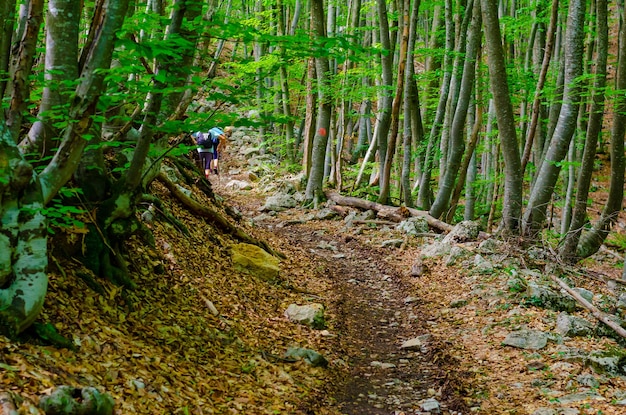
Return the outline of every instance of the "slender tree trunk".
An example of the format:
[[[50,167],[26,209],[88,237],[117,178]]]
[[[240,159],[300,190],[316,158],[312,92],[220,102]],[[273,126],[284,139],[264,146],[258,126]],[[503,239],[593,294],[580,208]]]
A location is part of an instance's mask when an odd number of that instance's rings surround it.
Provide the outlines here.
[[[572,262],[576,260],[576,252],[584,224],[587,219],[587,203],[596,154],[598,139],[602,128],[605,98],[608,52],[608,17],[606,0],[596,0],[597,13],[597,31],[598,51],[596,59],[596,69],[590,114],[580,170],[577,183],[576,195],[571,222],[566,233],[564,242],[559,252],[559,256],[565,261]],[[620,56],[617,78],[620,83],[620,76],[626,76],[626,71],[622,66],[622,58],[626,58],[626,56]],[[623,46],[626,41],[626,36],[622,30],[620,42],[621,48],[620,53],[626,53]],[[625,122],[616,112],[614,120],[614,129],[617,124]],[[620,105],[618,100],[615,105]]]
[[[544,161],[537,176],[537,180],[531,191],[527,209],[524,215],[524,233],[531,235],[536,234],[541,228],[545,222],[546,216],[546,210],[551,198],[560,171],[559,162],[562,161],[569,147],[569,143],[574,133],[579,105],[579,88],[576,79],[582,75],[584,30],[585,3],[581,0],[572,0],[569,7],[565,49],[565,70],[563,102],[559,118]]]
[[[404,87],[404,123],[403,146],[403,158],[401,180],[404,205],[408,207],[413,207],[413,202],[410,179],[413,142],[417,143],[421,142],[423,136],[418,91],[414,77],[414,50],[417,36],[416,29],[418,22],[418,17],[420,0],[414,0],[410,10],[409,35],[407,49],[407,57]]]
[[[19,49],[17,54],[18,58],[17,63],[12,70],[13,74],[11,88],[12,95],[9,103],[9,107],[7,113],[6,124],[13,136],[17,139],[25,111],[27,107],[30,94],[30,83],[29,78],[35,57],[38,35],[43,19],[43,10],[44,0],[32,0],[28,2],[28,17],[23,35],[18,45]]]
[[[393,60],[393,51],[390,37],[389,24],[387,12],[387,2],[384,0],[377,0],[377,6],[381,48],[385,52],[381,53],[382,87],[380,96],[377,135],[380,172],[381,176],[381,183],[387,179],[382,175],[384,175],[386,163],[389,131],[391,123],[392,109],[392,95],[391,90],[393,86],[393,74],[392,70]]]
[[[505,183],[502,218],[505,231],[515,234],[519,231],[519,220],[521,215],[522,199],[522,185],[523,181],[520,158],[514,119],[508,84],[503,50],[502,46],[496,0],[482,0],[482,14],[484,23],[485,39],[491,87],[498,125],[502,151],[505,167]]]
[[[329,73],[330,71],[328,59],[322,55],[315,58],[316,71],[318,86],[318,113],[315,136],[313,141],[312,156],[312,165],[310,174],[308,178],[305,194],[305,201],[316,203],[323,198],[323,185],[324,163],[328,134],[330,127],[331,110],[330,97],[328,97],[329,85]],[[323,0],[311,0],[311,13],[314,31],[317,41],[320,42],[326,37],[326,32],[324,26],[324,21]]]
[[[532,105],[530,126],[529,126],[522,158],[522,171],[525,171],[526,166],[530,158],[531,152],[538,127],[539,116],[541,107],[541,96],[545,84],[554,45],[555,32],[558,18],[558,8],[559,0],[553,0],[550,22],[548,28],[547,40],[544,52],[542,65],[538,80]]]
[[[472,11],[472,22],[467,42],[467,46],[465,59],[463,67],[463,74],[461,82],[458,101],[456,105],[454,116],[450,131],[450,151],[447,163],[447,167],[441,185],[434,203],[429,212],[433,217],[440,218],[449,206],[450,199],[461,162],[465,148],[464,138],[465,124],[475,79],[476,57],[480,47],[481,37],[481,25],[480,2],[477,0]]]
[[[384,171],[381,176],[380,193],[378,200],[380,204],[387,204],[390,196],[391,170],[396,149],[397,138],[399,127],[400,109],[402,101],[403,95],[409,36],[409,18],[408,11],[410,6],[408,0],[404,0],[405,9],[406,11],[403,15],[403,27],[399,53],[396,88],[392,104],[391,121],[391,128],[387,150],[384,163],[380,166]]]
[[[430,209],[431,203],[431,195],[432,191],[430,185],[432,165],[435,149],[439,139],[446,110],[452,72],[451,71],[453,58],[454,42],[454,28],[452,16],[452,0],[446,0],[445,5],[446,38],[444,64],[444,71],[438,104],[430,132],[429,139],[424,160],[423,172],[420,181],[420,187],[417,201],[417,205],[423,209]]]
[[[590,231],[581,238],[577,252],[577,258],[586,258],[597,252],[601,245],[607,237],[611,227],[615,222],[623,204],[625,166],[624,143],[626,132],[626,80],[626,29],[623,25],[620,32],[619,51],[619,58],[616,83],[615,108],[611,133],[611,171],[609,195],[601,216]],[[626,8],[623,8],[622,22],[626,21]]]
[[[0,3],[0,74],[7,74],[9,70],[10,52],[13,36],[13,31],[15,20],[15,12],[16,0],[6,0],[1,2]],[[0,76],[0,98],[4,97],[7,84],[7,78],[4,76]],[[0,114],[0,119],[4,119],[3,110]]]
[[[27,136],[19,145],[23,153],[38,153],[43,156],[51,154],[54,144],[52,139],[58,135],[58,129],[53,127],[51,120],[67,117],[67,104],[73,91],[68,87],[77,77],[78,45],[80,10],[80,4],[73,0],[49,0],[46,21],[46,45],[44,78],[45,82],[37,121],[32,125]]]

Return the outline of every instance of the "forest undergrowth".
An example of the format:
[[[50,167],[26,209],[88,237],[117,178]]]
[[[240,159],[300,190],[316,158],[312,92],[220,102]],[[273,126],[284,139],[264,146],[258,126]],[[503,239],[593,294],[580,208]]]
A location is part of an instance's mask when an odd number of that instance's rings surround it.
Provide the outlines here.
[[[239,226],[283,254],[279,281],[268,282],[233,270],[229,247],[239,242],[189,212],[156,180],[150,190],[190,233],[185,237],[180,226],[156,212],[155,219],[147,224],[156,238],[154,247],[139,239],[127,240],[127,255],[137,288],[131,291],[100,280],[104,291],[98,294],[85,283],[88,270],[58,248],[51,259],[49,292],[39,322],[52,324],[72,345],[65,348],[49,345],[32,335],[17,342],[1,337],[0,388],[15,395],[20,414],[36,414],[38,399],[60,385],[93,386],[115,398],[117,414],[390,414],[418,414],[427,400],[437,400],[443,413],[533,413],[537,408],[554,406],[555,398],[573,390],[572,376],[590,372],[585,366],[563,374],[549,369],[559,361],[559,344],[537,353],[501,346],[504,336],[515,327],[551,328],[554,312],[520,305],[497,275],[477,275],[462,267],[447,267],[438,260],[426,260],[421,277],[410,276],[410,269],[431,237],[408,239],[399,247],[381,247],[382,242],[397,235],[389,227],[369,225],[348,229],[342,219],[301,221],[309,209],[295,208],[255,221],[266,196],[256,189],[232,191],[227,186],[229,179],[240,179],[244,160],[238,160],[234,148],[225,162],[220,180],[213,176],[213,190],[224,203],[241,211]],[[317,330],[288,321],[283,313],[290,304],[322,302],[326,309],[327,329]],[[283,358],[287,348],[295,346],[318,350],[330,363],[326,369]],[[623,409],[612,398],[572,404],[580,413],[620,414]],[[599,273],[617,278],[620,272],[611,256],[585,263]],[[597,389],[606,397],[626,389],[621,377],[602,377]],[[577,338],[567,345],[588,350],[615,345],[609,338]],[[404,340],[427,335],[423,348],[406,352],[399,348]],[[607,291],[604,283],[583,276],[576,282],[596,292]],[[206,205],[213,202],[193,187],[193,195]],[[80,242],[83,234],[64,235]],[[501,252],[503,258],[524,253]],[[531,265],[540,270],[548,261]],[[396,365],[380,367],[375,362]]]

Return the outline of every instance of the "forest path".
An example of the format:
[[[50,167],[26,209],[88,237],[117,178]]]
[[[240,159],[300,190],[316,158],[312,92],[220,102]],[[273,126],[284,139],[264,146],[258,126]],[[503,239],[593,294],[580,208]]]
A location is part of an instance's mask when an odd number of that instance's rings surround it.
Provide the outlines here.
[[[458,408],[459,403],[451,404],[446,387],[448,376],[455,376],[433,362],[441,352],[430,334],[429,325],[434,324],[424,303],[408,284],[404,282],[407,272],[400,264],[390,261],[388,249],[369,246],[358,237],[331,229],[327,231],[322,223],[317,230],[308,223],[275,229],[276,233],[291,244],[308,252],[329,284],[325,297],[331,319],[332,330],[337,336],[333,346],[347,364],[346,376],[335,385],[334,398],[342,414],[413,414],[440,405],[442,413],[455,413],[450,407]],[[422,339],[422,346],[409,350],[399,348],[406,341],[415,338]]]
[[[348,228],[342,220],[301,220],[312,211],[300,208],[289,209],[275,215],[259,214],[265,198],[254,191],[234,191],[226,189],[231,176],[224,176],[216,186],[216,191],[254,223],[261,235],[286,256],[281,273],[289,280],[293,269],[306,268],[306,279],[290,280],[291,284],[311,294],[311,301],[324,303],[329,335],[325,354],[330,359],[334,380],[303,410],[312,414],[384,415],[419,414],[438,408],[441,414],[466,413],[467,408],[456,392],[461,386],[462,374],[455,371],[454,362],[448,355],[448,347],[437,337],[431,335],[430,328],[437,325],[429,304],[422,299],[419,291],[410,281],[416,279],[408,275],[416,254],[416,248],[401,249],[381,247],[380,238],[390,238],[389,231],[373,228]],[[421,346],[401,349],[405,340],[421,339]]]

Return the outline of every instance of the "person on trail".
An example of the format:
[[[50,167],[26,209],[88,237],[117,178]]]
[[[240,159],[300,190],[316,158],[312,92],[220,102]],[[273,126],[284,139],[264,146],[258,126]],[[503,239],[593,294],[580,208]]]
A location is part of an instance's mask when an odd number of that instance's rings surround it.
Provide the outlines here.
[[[218,165],[219,155],[225,146],[227,141],[227,137],[231,135],[232,131],[232,127],[227,127],[222,130],[220,127],[213,127],[207,132],[198,131],[192,135],[198,145],[197,150],[199,154],[202,165],[204,167],[205,177],[208,179],[211,173],[218,175],[219,173],[219,167]]]

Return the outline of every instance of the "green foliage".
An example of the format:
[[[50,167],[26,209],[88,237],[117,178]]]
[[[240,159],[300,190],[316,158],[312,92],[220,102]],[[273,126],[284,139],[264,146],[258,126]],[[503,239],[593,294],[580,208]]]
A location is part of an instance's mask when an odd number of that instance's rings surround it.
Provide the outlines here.
[[[49,205],[48,205],[40,211],[47,219],[49,224],[48,231],[51,234],[55,234],[54,228],[71,230],[76,229],[84,229],[86,226],[84,222],[76,217],[87,212],[83,209],[67,204],[67,199],[74,198],[82,193],[82,189],[63,187]]]
[[[609,234],[605,242],[605,244],[609,247],[611,247],[617,249],[621,251],[626,251],[626,234],[620,233],[615,233],[615,232]]]

